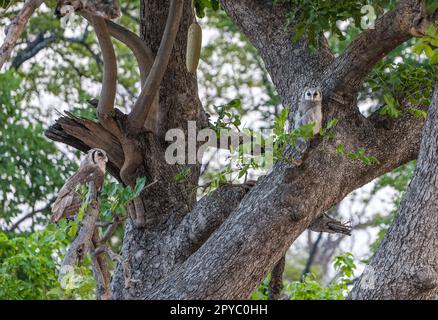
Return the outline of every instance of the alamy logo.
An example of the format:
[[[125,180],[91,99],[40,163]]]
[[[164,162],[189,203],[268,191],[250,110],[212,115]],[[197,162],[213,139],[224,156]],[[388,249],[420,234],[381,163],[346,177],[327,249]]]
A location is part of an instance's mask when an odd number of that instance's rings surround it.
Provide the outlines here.
[[[375,29],[375,23],[377,16],[376,16],[374,7],[370,5],[366,5],[361,8],[361,13],[365,15],[361,17],[361,28],[365,30],[368,29]]]

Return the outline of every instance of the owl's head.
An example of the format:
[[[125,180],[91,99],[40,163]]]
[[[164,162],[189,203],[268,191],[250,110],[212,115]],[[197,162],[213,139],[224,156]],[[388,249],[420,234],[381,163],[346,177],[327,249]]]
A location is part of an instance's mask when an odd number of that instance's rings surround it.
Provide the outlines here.
[[[302,100],[311,101],[322,101],[322,94],[320,89],[318,88],[306,88],[304,91],[302,98]]]
[[[103,150],[98,148],[94,148],[90,150],[89,150],[87,154],[91,161],[94,165],[98,165],[104,172],[106,164],[108,162],[108,158],[106,152]]]

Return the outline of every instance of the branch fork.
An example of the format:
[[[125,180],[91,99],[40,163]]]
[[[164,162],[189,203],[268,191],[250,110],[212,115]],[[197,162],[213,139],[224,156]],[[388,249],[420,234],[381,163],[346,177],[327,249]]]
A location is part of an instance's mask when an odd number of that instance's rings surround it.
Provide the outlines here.
[[[153,59],[151,50],[140,37],[121,26],[98,15],[85,11],[79,13],[92,24],[95,30],[102,52],[104,68],[101,93],[97,106],[97,116],[100,124],[118,139],[122,147],[125,158],[120,170],[120,177],[124,184],[133,187],[135,186],[137,169],[143,165],[144,160],[136,145],[136,141],[129,137],[144,130],[150,130],[156,135],[158,131],[159,110],[158,91],[169,61],[173,46],[179,27],[184,2],[180,0],[171,0],[166,25],[156,58]],[[115,54],[110,35],[127,45],[136,58],[139,67],[142,89],[140,94],[127,117],[127,128],[121,128],[114,117],[114,109],[117,81],[117,67]],[[144,227],[146,223],[146,213],[141,197],[137,197],[127,207],[134,224],[138,227]]]

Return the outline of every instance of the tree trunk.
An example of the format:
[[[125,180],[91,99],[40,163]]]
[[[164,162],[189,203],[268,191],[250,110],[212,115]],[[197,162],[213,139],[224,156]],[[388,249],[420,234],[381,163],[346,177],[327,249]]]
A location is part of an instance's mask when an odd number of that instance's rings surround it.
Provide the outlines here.
[[[423,134],[417,165],[411,182],[403,198],[395,219],[374,256],[350,294],[349,299],[430,299],[436,296],[438,289],[438,162],[438,86],[436,86],[432,105],[429,111]]]

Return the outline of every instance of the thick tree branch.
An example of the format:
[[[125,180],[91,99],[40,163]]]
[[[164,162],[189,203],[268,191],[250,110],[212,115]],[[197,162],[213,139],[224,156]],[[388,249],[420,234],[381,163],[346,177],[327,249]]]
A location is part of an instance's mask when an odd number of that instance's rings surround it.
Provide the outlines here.
[[[324,93],[355,96],[365,78],[369,73],[377,62],[398,46],[413,36],[424,34],[429,21],[427,17],[425,6],[425,0],[404,0],[399,3],[395,9],[386,13],[375,22],[375,28],[371,28],[363,31],[345,50],[340,56],[336,58],[330,66],[325,72],[323,81]]]
[[[122,217],[118,215],[116,215],[111,223],[107,228],[103,234],[100,239],[98,239],[97,243],[100,244],[104,243],[110,240],[111,238],[115,233],[120,224],[121,224],[128,218],[126,217]]]
[[[225,220],[229,215],[239,204],[244,196],[250,189],[252,185],[231,185],[227,184],[221,186],[209,195],[204,197],[199,201],[194,209],[183,219],[181,223],[172,235],[174,242],[175,255],[178,261],[182,262],[202,245],[208,238]]]
[[[6,37],[0,49],[0,70],[3,66],[7,59],[8,60],[15,45],[22,32],[30,17],[38,7],[42,4],[43,0],[29,0],[24,3],[23,7],[20,11],[18,15],[12,20],[11,24],[8,28],[6,33]]]
[[[124,274],[124,284],[125,288],[128,288],[132,285],[130,284],[137,281],[131,277],[131,271],[128,263],[119,255],[114,252],[108,245],[103,244],[96,248],[96,249],[94,253],[95,255],[99,255],[103,253],[106,253],[110,258],[112,260],[121,264]]]
[[[137,61],[139,67],[140,73],[141,87],[143,88],[146,82],[149,73],[153,65],[154,60],[153,55],[151,50],[142,39],[132,32],[119,25],[108,20],[107,23],[108,29],[111,35],[129,47],[133,53]],[[157,133],[158,124],[159,118],[158,119],[159,105],[159,95],[156,94],[152,103],[150,113],[155,113],[155,115],[147,118],[145,127],[151,131]]]
[[[149,111],[157,93],[167,67],[179,26],[179,23],[181,18],[184,1],[180,0],[171,0],[170,4],[168,17],[160,46],[156,57],[139,97],[134,105],[132,110],[128,117],[131,128],[135,131],[141,129],[145,124]]]
[[[98,228],[96,227],[92,238],[93,248],[90,255],[92,264],[92,269],[96,284],[96,296],[97,300],[112,300],[112,294],[110,286],[111,280],[111,276],[107,261],[105,256],[96,253],[95,249],[98,247],[99,233]]]
[[[105,20],[103,18],[96,16],[92,16],[92,22],[100,45],[103,58],[104,66],[102,85],[99,102],[97,108],[97,116],[103,127],[117,137],[121,136],[120,130],[114,119],[114,105],[116,92],[117,78],[117,67],[115,54],[114,50]]]
[[[347,119],[339,121],[334,138],[322,144],[320,138],[311,143],[306,161],[299,167],[291,167],[281,162],[277,163],[270,174],[259,181],[245,196],[239,205],[201,247],[144,298],[166,299],[203,298],[247,298],[294,240],[319,217],[326,211],[352,191],[379,176],[415,158],[418,152],[418,148],[423,121],[412,116],[396,120],[393,129],[377,129],[366,119],[352,125]],[[351,160],[337,153],[336,146],[341,142],[348,151],[363,146],[370,155],[375,155],[381,164],[368,166],[357,160]],[[397,151],[391,146],[398,145]],[[245,233],[245,241],[241,238]]]
[[[321,46],[317,52],[311,54],[305,38],[297,42],[292,42],[294,21],[288,21],[288,14],[292,8],[288,4],[272,3],[275,1],[251,0],[234,1],[230,0],[221,0],[221,5],[232,20],[247,37],[259,52],[281,98],[283,105],[288,105],[294,112],[300,95],[296,93],[301,91],[307,86],[315,86],[320,84],[320,76],[332,62],[334,58],[325,38],[321,38]]]
[[[142,87],[146,80],[148,74],[153,64],[153,55],[150,49],[142,39],[134,33],[122,26],[109,20],[105,20],[109,34],[126,45],[133,53],[137,61],[139,68]],[[81,12],[81,15],[92,24],[93,16],[87,13]]]
[[[133,53],[137,61],[139,67],[140,73],[141,83],[143,87],[154,61],[152,51],[141,38],[134,33],[127,29],[111,21],[107,20],[106,22],[109,31],[112,36],[126,45]]]

